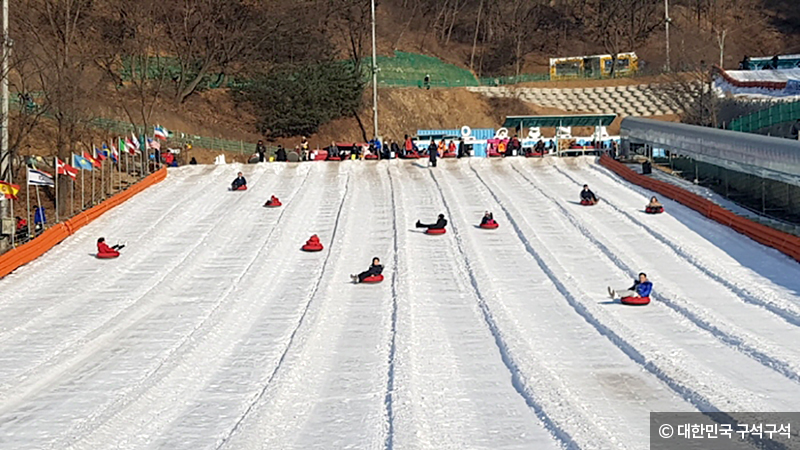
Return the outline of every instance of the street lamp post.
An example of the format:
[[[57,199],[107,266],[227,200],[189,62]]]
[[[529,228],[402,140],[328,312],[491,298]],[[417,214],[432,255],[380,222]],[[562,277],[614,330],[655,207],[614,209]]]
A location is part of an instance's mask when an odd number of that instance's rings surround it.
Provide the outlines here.
[[[376,23],[375,0],[371,0],[372,28],[372,67],[373,101],[374,139],[379,137],[378,116],[378,96],[377,75],[378,69],[377,65],[376,44]]]
[[[669,16],[669,0],[664,0],[665,4],[665,30],[666,52],[666,70],[668,73],[671,69],[670,58],[670,39],[669,28],[671,20]]]

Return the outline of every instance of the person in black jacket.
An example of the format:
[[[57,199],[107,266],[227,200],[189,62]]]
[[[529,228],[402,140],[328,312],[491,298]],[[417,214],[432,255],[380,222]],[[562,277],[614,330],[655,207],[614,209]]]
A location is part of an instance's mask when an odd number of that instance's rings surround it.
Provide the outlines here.
[[[469,155],[467,153],[466,151],[465,144],[463,138],[460,138],[459,141],[458,147],[457,158],[461,158]]]
[[[259,162],[263,162],[265,161],[265,157],[267,150],[262,140],[258,140],[256,147],[256,153],[258,154]]]
[[[243,186],[246,186],[246,180],[242,173],[243,172],[238,172],[238,176],[237,177],[232,183],[231,188],[232,190],[236,190]]]
[[[437,148],[435,141],[432,139],[428,149],[430,166],[435,167],[437,166],[438,149]]]
[[[598,200],[595,194],[589,189],[588,185],[584,185],[580,195],[582,203],[583,202],[588,202],[592,204],[597,204]]]
[[[283,145],[279,145],[277,150],[276,151],[276,161],[282,162],[286,162],[287,160],[287,155],[286,150],[281,146]]]
[[[417,221],[416,226],[417,228],[438,229],[444,229],[448,223],[445,218],[444,214],[439,214],[437,222],[433,224],[423,224],[419,221]]]
[[[393,153],[395,158],[400,157],[401,153],[401,149],[398,143],[394,141],[392,141],[390,148]],[[391,153],[389,156],[391,157]]]
[[[365,279],[369,277],[381,275],[384,267],[380,264],[380,260],[378,257],[374,257],[371,265],[369,269],[357,275],[351,275],[351,278],[354,283],[361,283]]]
[[[494,222],[493,215],[490,211],[486,211],[481,221],[481,225],[493,224]]]

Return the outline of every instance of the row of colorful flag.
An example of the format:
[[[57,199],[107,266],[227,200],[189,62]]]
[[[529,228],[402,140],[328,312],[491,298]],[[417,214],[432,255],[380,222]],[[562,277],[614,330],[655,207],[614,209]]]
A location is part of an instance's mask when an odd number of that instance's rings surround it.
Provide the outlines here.
[[[82,155],[72,154],[72,165],[68,164],[56,157],[55,162],[56,174],[68,176],[75,181],[80,170],[92,171],[96,168],[101,168],[103,160],[110,159],[117,164],[124,151],[132,155],[141,154],[142,147],[138,138],[132,133],[130,137],[124,138],[118,138],[118,147],[112,142],[108,144],[104,142],[100,148],[94,147],[92,153],[84,151]],[[55,181],[53,175],[40,170],[28,168],[27,179],[27,184],[37,186],[55,186]],[[157,124],[154,128],[154,139],[147,138],[147,149],[160,150],[160,140],[167,140],[170,135],[169,131]],[[20,189],[19,185],[13,184],[0,180],[0,194],[9,199],[16,199]]]

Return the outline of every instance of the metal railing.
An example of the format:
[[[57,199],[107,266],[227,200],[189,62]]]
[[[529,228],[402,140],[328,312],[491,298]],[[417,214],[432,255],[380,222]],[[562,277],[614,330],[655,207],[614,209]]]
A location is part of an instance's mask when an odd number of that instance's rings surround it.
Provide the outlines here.
[[[752,133],[761,129],[800,119],[800,100],[793,102],[782,102],[765,109],[733,119],[729,124],[728,129],[736,131]]]

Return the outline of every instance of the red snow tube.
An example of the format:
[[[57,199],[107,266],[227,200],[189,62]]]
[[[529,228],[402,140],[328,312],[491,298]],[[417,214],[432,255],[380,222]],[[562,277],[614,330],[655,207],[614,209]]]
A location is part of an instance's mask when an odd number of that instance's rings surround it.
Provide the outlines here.
[[[446,152],[445,154],[444,152],[443,158],[456,158],[457,154],[453,152]]]
[[[480,228],[487,229],[496,229],[500,226],[499,225],[497,222],[493,221],[492,222],[480,224]]]
[[[401,158],[406,159],[419,159],[420,157],[418,153],[414,152],[411,152],[407,154],[401,157]]]
[[[241,186],[236,189],[232,189],[232,190],[237,191],[246,191],[248,186],[244,185],[242,186]]]
[[[367,277],[361,282],[364,283],[379,283],[383,281],[385,276],[381,275],[376,275],[374,276]]]
[[[282,204],[279,199],[273,196],[272,196],[270,200],[267,201],[264,205],[264,207],[273,208],[282,206]]]
[[[329,161],[341,161],[341,158],[337,156],[333,156],[326,159]]]
[[[636,306],[646,305],[650,303],[650,297],[625,297],[621,299],[621,303],[627,305],[638,305]]]
[[[592,201],[584,200],[582,199],[580,202],[581,205],[588,206],[592,206],[596,204],[597,203],[590,202]]]
[[[429,228],[428,230],[427,228],[426,234],[435,235],[439,235],[447,233],[445,228],[437,229],[433,229]]]
[[[378,155],[374,154],[367,154],[369,155],[365,155],[364,159],[371,160],[375,160],[379,159]]]
[[[542,157],[543,155],[543,153],[541,152],[531,152],[524,155],[527,157]]]
[[[663,206],[658,206],[660,207],[646,207],[645,212],[649,214],[659,214],[664,212],[664,210]]]
[[[323,250],[323,246],[319,240],[318,235],[312,235],[306,243],[302,248],[303,251],[311,252],[315,252]]]
[[[99,253],[95,256],[99,259],[111,259],[116,258],[120,256],[120,253],[116,251],[108,253]]]

